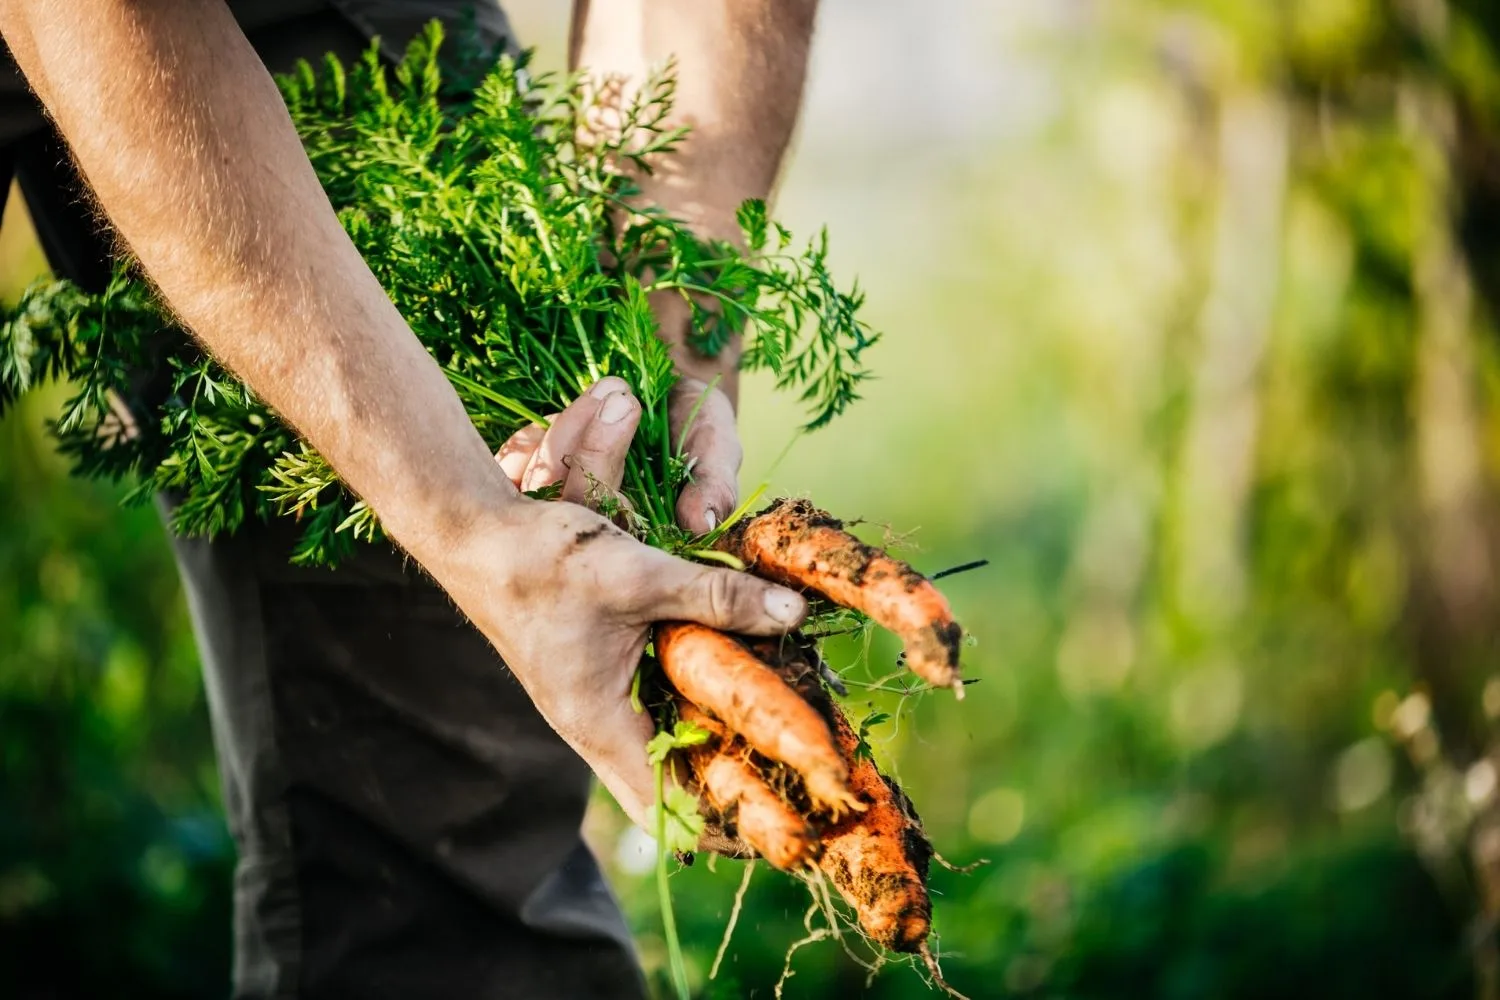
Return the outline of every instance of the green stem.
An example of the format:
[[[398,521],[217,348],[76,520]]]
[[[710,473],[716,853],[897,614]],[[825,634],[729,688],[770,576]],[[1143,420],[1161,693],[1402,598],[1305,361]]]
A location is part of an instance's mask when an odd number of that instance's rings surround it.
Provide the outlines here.
[[[600,372],[588,337],[583,329],[572,295],[564,290],[559,290],[559,297],[566,306],[585,359],[591,380],[597,382],[600,377]],[[523,204],[522,210],[530,216],[539,242],[554,273],[560,277],[562,269],[553,249],[547,230],[533,205]]]
[[[642,287],[646,294],[669,290],[696,293],[717,299],[724,305],[733,307],[748,313],[749,311],[735,294],[727,293],[711,287],[688,281],[673,279],[664,279]]]
[[[585,357],[591,379],[596,382],[601,376],[589,339],[584,330],[576,309],[569,296],[567,302],[569,315]]]
[[[658,494],[653,481],[648,478],[648,464],[640,459],[633,450],[627,456],[627,479],[631,485],[633,492],[645,502],[645,515],[654,529],[673,523],[664,513],[660,504],[664,501]]]
[[[669,960],[669,969],[674,989],[679,1000],[690,1000],[691,996],[687,980],[685,965],[677,933],[668,880],[666,833],[666,810],[664,788],[664,763],[659,762],[654,765],[655,788],[657,804],[656,835],[658,848],[657,867],[657,885]]]
[[[591,383],[585,381],[583,377],[572,364],[566,364],[561,360],[537,337],[528,329],[521,327],[521,331],[525,339],[540,353],[544,356],[558,374],[563,377],[572,379],[579,394],[587,390]]]
[[[662,468],[665,474],[670,469],[673,457],[670,418],[670,388],[658,403],[666,412],[653,421],[653,425],[659,429],[662,459]],[[688,427],[696,416],[696,407],[690,416]],[[683,432],[684,439],[686,435],[686,426]],[[679,455],[681,450],[679,445]]]
[[[508,410],[530,423],[535,423],[544,427],[549,426],[550,421],[521,404],[490,389],[482,384],[450,370],[443,372],[451,382]]]
[[[645,486],[649,496],[655,501],[659,501],[663,506],[656,511],[658,518],[657,524],[665,527],[674,523],[670,510],[670,502],[663,496],[652,471],[650,463],[642,461],[640,465],[645,481]]]

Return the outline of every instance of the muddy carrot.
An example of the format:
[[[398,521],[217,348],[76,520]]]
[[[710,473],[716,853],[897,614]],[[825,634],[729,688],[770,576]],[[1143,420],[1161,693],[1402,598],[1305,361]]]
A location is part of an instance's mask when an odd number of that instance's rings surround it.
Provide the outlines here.
[[[655,635],[656,654],[667,677],[682,697],[708,711],[760,753],[791,768],[802,777],[807,792],[815,805],[835,816],[862,806],[848,789],[848,769],[834,746],[832,734],[826,721],[771,670],[731,636],[690,622],[658,624]]]
[[[775,867],[789,871],[803,868],[816,854],[817,840],[812,826],[774,793],[749,762],[749,747],[729,734],[723,734],[704,744],[688,748],[685,754],[692,772],[709,804],[721,817],[727,835],[740,838]],[[714,725],[695,707],[679,701],[679,717],[714,730]]]
[[[919,676],[935,686],[952,688],[961,698],[963,690],[959,674],[959,655],[963,633],[953,617],[947,601],[932,583],[906,563],[860,541],[845,530],[841,522],[804,500],[781,500],[761,513],[729,528],[718,547],[738,557],[758,576],[791,586],[809,589],[840,605],[860,610],[902,638],[909,667]]]
[[[842,712],[835,709],[834,731],[841,751],[852,762],[851,787],[868,806],[862,813],[852,813],[827,828],[821,836],[822,853],[817,864],[856,911],[861,926],[869,937],[883,946],[899,952],[922,952],[930,929],[931,903],[925,886],[932,849],[910,802],[900,788],[880,773],[871,759],[857,754],[858,738]]]

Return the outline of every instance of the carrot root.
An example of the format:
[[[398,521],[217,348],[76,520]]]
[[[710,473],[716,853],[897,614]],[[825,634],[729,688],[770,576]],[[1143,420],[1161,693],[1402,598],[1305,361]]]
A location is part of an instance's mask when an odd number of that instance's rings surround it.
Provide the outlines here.
[[[934,985],[954,1000],[970,1000],[967,996],[959,992],[944,979],[937,959],[925,941],[918,950],[918,954],[921,958],[932,980]]]

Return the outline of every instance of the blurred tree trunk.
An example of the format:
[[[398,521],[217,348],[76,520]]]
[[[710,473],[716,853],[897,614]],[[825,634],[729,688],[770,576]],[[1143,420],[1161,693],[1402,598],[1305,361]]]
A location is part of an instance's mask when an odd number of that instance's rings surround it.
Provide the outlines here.
[[[1494,422],[1493,403],[1483,392],[1485,351],[1476,334],[1483,326],[1477,305],[1487,302],[1492,329],[1500,292],[1500,161],[1492,123],[1451,72],[1438,82],[1413,73],[1402,86],[1418,129],[1439,154],[1429,164],[1430,215],[1421,221],[1411,269],[1419,337],[1414,415],[1420,504],[1419,550],[1410,600],[1417,668],[1429,687],[1449,761],[1457,773],[1474,778],[1464,784],[1473,811],[1465,846],[1480,910],[1472,938],[1481,997],[1500,999],[1500,809],[1492,778],[1500,750],[1482,707],[1481,689],[1495,669],[1495,652],[1500,646],[1500,587],[1497,582],[1496,482],[1484,454],[1485,427]],[[1493,49],[1498,22],[1494,10],[1437,1],[1408,5],[1408,26],[1435,52],[1451,46],[1452,12],[1465,16],[1465,29],[1477,29]]]
[[[1174,606],[1190,620],[1206,626],[1222,626],[1241,612],[1246,594],[1245,538],[1247,504],[1253,480],[1260,411],[1259,381],[1278,296],[1290,142],[1290,115],[1282,96],[1273,90],[1225,94],[1218,105],[1217,148],[1218,183],[1212,269],[1199,320],[1199,352],[1193,374],[1177,486],[1177,531]]]

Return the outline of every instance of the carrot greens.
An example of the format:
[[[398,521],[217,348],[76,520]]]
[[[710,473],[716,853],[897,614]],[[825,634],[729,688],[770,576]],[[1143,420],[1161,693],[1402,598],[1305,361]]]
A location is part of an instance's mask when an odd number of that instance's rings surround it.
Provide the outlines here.
[[[685,130],[667,126],[675,86],[670,68],[653,76],[625,106],[610,109],[621,126],[606,136],[582,127],[600,116],[609,88],[588,87],[579,76],[532,78],[523,59],[501,58],[476,84],[442,68],[443,32],[434,22],[391,70],[373,48],[349,67],[330,56],[316,70],[306,63],[279,82],[294,124],[344,227],[421,342],[442,368],[486,442],[497,448],[513,431],[562,409],[601,376],[617,375],[629,382],[644,407],[621,498],[606,498],[644,542],[675,551],[702,551],[673,521],[676,494],[691,474],[668,424],[667,397],[677,378],[650,305],[650,295],[680,295],[690,307],[690,342],[710,355],[743,336],[742,368],[772,371],[780,388],[799,394],[809,429],[825,424],[852,403],[867,372],[861,358],[875,338],[858,316],[862,294],[839,289],[828,270],[825,235],[799,248],[759,201],[746,202],[738,212],[745,245],[699,238],[680,221],[640,200],[636,180],[685,141]],[[294,562],[334,566],[360,541],[381,538],[377,515],[341,484],[334,470],[244,385],[203,352],[157,300],[137,269],[125,266],[103,293],[93,296],[62,280],[39,283],[0,323],[0,405],[41,379],[70,376],[77,387],[54,431],[81,473],[136,478],[138,499],[168,490],[177,498],[172,527],[186,536],[232,533],[249,519],[296,515],[301,531]]]

